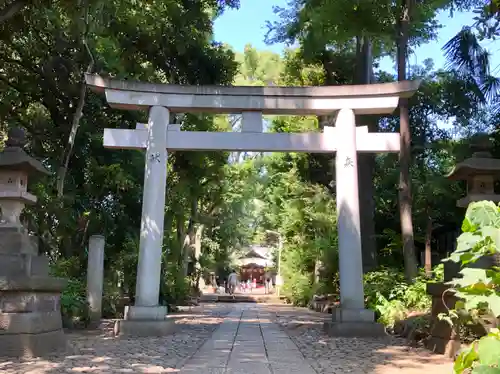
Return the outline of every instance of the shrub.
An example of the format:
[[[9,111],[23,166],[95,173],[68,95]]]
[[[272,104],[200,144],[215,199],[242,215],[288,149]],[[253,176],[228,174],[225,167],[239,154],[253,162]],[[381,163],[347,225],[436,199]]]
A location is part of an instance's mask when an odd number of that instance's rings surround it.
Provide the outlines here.
[[[185,278],[181,268],[173,264],[167,264],[165,273],[164,274],[164,278],[160,288],[160,295],[162,304],[170,307],[171,308],[175,306],[184,304],[187,300],[190,294],[191,285],[189,279]]]
[[[102,311],[103,318],[122,318],[124,305],[123,304],[123,296],[121,291],[116,284],[116,281],[112,281],[105,278],[103,288]]]
[[[389,327],[393,327],[396,322],[405,318],[410,311],[423,311],[429,309],[431,305],[431,298],[426,292],[426,280],[423,276],[419,276],[412,284],[408,284],[405,280],[404,274],[401,270],[394,268],[380,268],[382,269],[365,274],[364,279],[365,284],[366,306],[376,312],[379,321]]]
[[[67,328],[80,327],[86,327],[90,321],[89,306],[86,297],[86,283],[83,279],[78,277],[80,270],[80,260],[76,257],[72,257],[67,259],[60,259],[51,264],[50,271],[51,275],[67,279],[67,284],[62,292],[60,301],[63,326]]]
[[[307,306],[311,300],[313,296],[314,292],[313,287],[310,280],[310,276],[300,273],[296,273],[292,280],[287,281],[284,286],[283,291],[290,303],[296,306]]]
[[[467,314],[484,327],[488,334],[475,342],[467,349],[461,352],[455,362],[454,369],[457,374],[466,372],[475,373],[500,374],[500,332],[498,328],[500,323],[500,268],[496,267],[489,269],[472,268],[467,266],[485,256],[494,255],[498,256],[500,252],[500,208],[492,202],[484,201],[469,204],[462,226],[463,232],[457,240],[457,247],[448,260],[461,263],[462,267],[459,278],[454,279],[448,283],[456,289],[455,295],[461,300],[455,304],[455,309],[450,311],[449,316],[441,316],[451,323],[456,323],[460,315]]]
[[[86,299],[86,292],[85,283],[78,279],[68,279],[68,282],[61,295],[61,311],[63,322],[63,326],[68,328],[79,327],[84,327],[88,326],[90,319],[89,306]]]

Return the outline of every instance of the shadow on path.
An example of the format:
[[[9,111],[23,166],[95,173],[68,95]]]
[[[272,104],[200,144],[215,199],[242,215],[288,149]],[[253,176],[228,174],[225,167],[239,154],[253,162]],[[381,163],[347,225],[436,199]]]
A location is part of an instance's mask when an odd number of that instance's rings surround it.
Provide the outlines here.
[[[422,348],[410,347],[407,340],[388,335],[382,338],[355,338],[333,337],[326,335],[323,331],[323,322],[332,316],[300,308],[296,308],[285,305],[274,305],[268,307],[269,316],[285,330],[314,369],[320,374],[341,373],[353,373],[408,374],[419,373],[432,374],[437,373],[441,374],[452,373],[452,362],[443,356],[437,355]]]
[[[171,314],[169,318],[174,318],[178,326],[175,332],[170,336],[141,338],[129,337],[113,337],[114,320],[103,321],[99,329],[93,330],[70,331],[66,333],[67,341],[67,347],[66,351],[47,358],[20,359],[0,357],[0,374],[22,374],[97,373],[167,373],[178,372],[178,368],[207,340],[231,309],[227,306],[205,304],[180,313]]]

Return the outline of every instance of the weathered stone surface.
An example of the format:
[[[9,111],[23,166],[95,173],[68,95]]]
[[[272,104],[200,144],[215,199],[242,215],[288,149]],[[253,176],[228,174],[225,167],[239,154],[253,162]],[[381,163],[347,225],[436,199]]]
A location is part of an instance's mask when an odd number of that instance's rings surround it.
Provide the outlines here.
[[[387,335],[384,325],[378,323],[372,322],[338,322],[326,321],[323,326],[325,332],[329,335],[339,337],[382,337]]]
[[[4,254],[0,253],[0,275],[8,277],[14,277],[22,275],[27,276],[48,276],[49,265],[48,260],[45,256],[41,256],[29,254]]]
[[[15,255],[23,253],[27,254],[36,255],[38,254],[38,249],[36,245],[36,239],[27,235],[24,228],[20,227],[0,227],[0,253],[5,254],[15,254]]]
[[[10,277],[0,276],[0,291],[26,291],[47,292],[54,291],[59,292],[63,289],[67,282],[66,280],[61,278],[45,277],[32,276],[32,277],[21,276],[17,277]]]
[[[36,197],[27,191],[29,173],[49,173],[42,164],[27,154],[23,149],[25,142],[24,130],[14,127],[9,130],[6,146],[0,154],[0,302],[0,354],[15,357],[47,355],[65,347],[65,342],[60,309],[60,294],[66,284],[64,280],[49,277],[49,265],[47,257],[38,254],[38,243],[36,238],[30,235],[24,226],[21,217],[25,204],[31,204],[37,201]]]
[[[60,295],[53,293],[46,293],[24,292],[17,293],[9,292],[4,292],[0,300],[0,311],[5,313],[20,312],[26,313],[27,312],[50,311],[60,311]]]
[[[124,320],[149,321],[161,321],[165,320],[167,313],[167,306],[126,306],[124,312]]]
[[[174,332],[175,328],[175,323],[171,320],[155,320],[151,321],[143,320],[117,320],[114,329],[115,335],[120,335],[140,337],[147,337],[149,336],[154,337],[158,337],[168,335]]]
[[[0,313],[0,335],[25,334],[38,334],[62,329],[62,325],[61,316],[59,311],[54,311],[50,312],[15,313]]]
[[[35,334],[33,333],[22,333],[2,334],[0,329],[0,352],[1,356],[10,357],[21,357],[25,358],[36,357],[45,357],[66,349],[66,340],[62,329]],[[2,372],[0,365],[0,371]]]

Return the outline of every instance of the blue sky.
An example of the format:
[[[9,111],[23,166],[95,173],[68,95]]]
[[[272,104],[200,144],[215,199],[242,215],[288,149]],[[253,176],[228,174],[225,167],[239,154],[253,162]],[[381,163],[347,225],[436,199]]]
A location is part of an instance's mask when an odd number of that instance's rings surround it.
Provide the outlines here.
[[[215,40],[229,44],[239,51],[243,51],[244,45],[250,43],[258,49],[270,50],[280,53],[285,46],[279,44],[269,46],[264,43],[264,37],[266,33],[265,22],[278,19],[273,13],[273,6],[286,6],[287,0],[241,0],[241,9],[227,11],[215,21],[214,29],[215,33]],[[419,64],[427,58],[433,58],[436,69],[444,66],[444,57],[441,49],[446,42],[461,29],[463,25],[470,25],[473,17],[473,13],[456,13],[452,19],[448,12],[438,15],[439,22],[444,26],[439,32],[438,39],[418,48],[410,58],[410,64]],[[500,42],[489,42],[485,44],[492,54],[492,68],[495,75],[500,75]],[[381,61],[381,68],[387,72],[394,68],[394,64],[389,57]]]

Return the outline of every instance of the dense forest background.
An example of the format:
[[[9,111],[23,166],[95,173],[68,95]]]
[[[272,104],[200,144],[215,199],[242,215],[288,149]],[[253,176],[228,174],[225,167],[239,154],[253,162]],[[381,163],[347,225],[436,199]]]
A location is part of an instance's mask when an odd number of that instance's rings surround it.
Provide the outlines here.
[[[444,178],[454,165],[471,155],[470,136],[479,132],[489,132],[494,141],[493,155],[500,157],[498,78],[494,76],[481,42],[498,36],[498,10],[488,2],[469,0],[381,1],[359,0],[356,6],[347,1],[291,1],[287,9],[278,9],[280,22],[269,25],[268,42],[278,41],[297,46],[280,55],[248,46],[242,52],[213,40],[212,21],[228,7],[238,7],[237,1],[196,0],[120,0],[41,1],[39,5],[19,0],[0,0],[0,128],[4,136],[10,127],[21,126],[27,131],[29,153],[43,161],[51,175],[31,182],[30,188],[40,201],[25,213],[29,228],[39,237],[40,250],[51,258],[54,273],[71,279],[64,305],[70,310],[79,310],[84,296],[88,235],[101,234],[106,236],[105,280],[105,313],[112,316],[120,312],[119,302],[125,295],[133,299],[137,261],[144,163],[143,152],[111,150],[102,147],[103,128],[134,128],[136,122],[146,120],[147,114],[109,109],[104,97],[87,91],[83,78],[85,71],[125,79],[178,84],[293,85],[329,85],[386,82],[404,79],[422,79],[420,91],[391,116],[359,118],[359,124],[368,125],[371,131],[409,131],[404,155],[365,155],[359,158],[361,188],[364,268],[369,279],[395,274],[404,282],[418,278],[422,252],[432,244],[432,232],[439,227],[459,229],[465,211],[456,207],[456,200],[465,195],[465,184]],[[334,155],[175,152],[169,157],[162,290],[162,300],[175,305],[188,295],[203,274],[226,272],[235,256],[252,243],[276,244],[265,235],[266,230],[278,231],[284,239],[283,261],[284,293],[291,302],[303,305],[315,294],[337,292],[338,272],[336,237]],[[450,65],[445,70],[435,69],[430,59],[418,66],[408,66],[412,49],[435,38],[440,28],[435,18],[438,11],[477,10],[477,17],[443,48]],[[187,115],[171,118],[185,129],[205,131],[238,131],[240,116]],[[266,117],[266,131],[279,132],[321,131],[331,117]],[[398,64],[398,74],[377,70],[379,60],[391,55]],[[410,226],[399,218],[401,205],[410,207]]]

